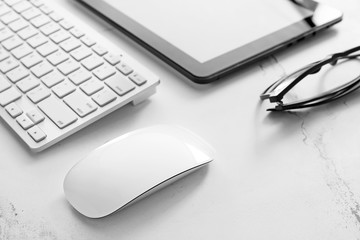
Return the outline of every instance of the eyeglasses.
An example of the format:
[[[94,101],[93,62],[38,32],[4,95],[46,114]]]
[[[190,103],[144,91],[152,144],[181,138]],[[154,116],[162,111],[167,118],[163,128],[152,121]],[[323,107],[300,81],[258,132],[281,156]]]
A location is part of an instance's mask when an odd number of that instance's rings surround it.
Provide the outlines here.
[[[296,99],[285,103],[283,97],[302,80],[309,76],[319,72],[324,66],[330,64],[330,67],[334,68],[338,63],[356,59],[360,56],[360,45],[349,50],[331,55],[322,60],[310,64],[288,75],[281,78],[268,87],[260,96],[261,101],[268,99],[272,103],[276,103],[275,107],[267,109],[269,111],[282,111],[312,107],[331,102],[340,98],[354,91],[360,87],[360,68],[358,71],[359,75],[353,77],[344,83],[340,85],[317,94],[314,96],[302,99]]]

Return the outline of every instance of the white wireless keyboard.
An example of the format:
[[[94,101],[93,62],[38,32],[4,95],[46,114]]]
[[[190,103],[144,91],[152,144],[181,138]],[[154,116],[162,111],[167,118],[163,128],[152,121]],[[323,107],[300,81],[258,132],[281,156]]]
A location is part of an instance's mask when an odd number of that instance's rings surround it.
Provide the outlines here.
[[[128,103],[136,104],[144,100],[154,93],[159,82],[159,78],[152,73],[110,42],[60,7],[48,1],[30,0],[0,0],[0,116],[33,151],[41,151],[95,121],[101,118]]]

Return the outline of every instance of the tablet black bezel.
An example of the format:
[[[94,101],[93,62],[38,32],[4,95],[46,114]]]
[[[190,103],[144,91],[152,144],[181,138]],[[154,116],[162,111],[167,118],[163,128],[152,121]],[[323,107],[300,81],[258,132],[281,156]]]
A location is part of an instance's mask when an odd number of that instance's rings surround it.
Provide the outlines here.
[[[316,2],[312,0],[302,0],[300,4],[295,0],[289,0],[312,11],[313,15],[282,29],[250,43],[239,47],[229,52],[203,63],[199,62],[192,57],[170,43],[160,37],[130,18],[115,9],[103,0],[80,0],[96,12],[111,22],[130,37],[184,75],[196,83],[209,83],[222,77],[244,66],[269,55],[282,48],[284,48],[307,37],[319,31],[335,24],[342,20],[342,13],[339,11],[321,3]]]

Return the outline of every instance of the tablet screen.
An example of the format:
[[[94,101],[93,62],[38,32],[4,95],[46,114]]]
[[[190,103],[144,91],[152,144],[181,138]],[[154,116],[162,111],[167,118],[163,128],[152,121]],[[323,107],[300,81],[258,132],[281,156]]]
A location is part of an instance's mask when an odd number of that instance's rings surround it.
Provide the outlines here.
[[[124,0],[120,1],[116,0],[104,0],[109,4],[171,44],[192,57],[201,63],[203,63],[222,55],[246,44],[284,28],[305,18],[312,15],[312,12],[293,3],[289,0],[187,0]]]

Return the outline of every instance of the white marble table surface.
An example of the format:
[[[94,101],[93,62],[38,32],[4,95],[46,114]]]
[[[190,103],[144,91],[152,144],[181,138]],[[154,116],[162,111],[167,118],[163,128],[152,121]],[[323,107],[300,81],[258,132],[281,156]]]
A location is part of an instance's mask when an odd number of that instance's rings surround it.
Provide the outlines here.
[[[264,88],[278,77],[302,65],[322,58],[330,53],[343,50],[360,44],[360,2],[356,0],[334,0],[322,1],[341,9],[345,14],[343,22],[316,37],[266,59],[214,84],[201,86],[192,84],[154,56],[72,0],[55,0],[86,21],[92,26],[158,74],[162,81],[157,93],[147,101],[135,107],[128,106],[99,121],[42,153],[36,154],[30,152],[3,122],[0,127],[0,239],[85,239],[135,239],[173,239],[245,239],[249,240],[274,239],[360,239],[360,92],[356,93],[337,102],[313,109],[296,113],[269,114],[259,102],[259,95]],[[66,201],[62,187],[64,176],[71,167],[93,149],[111,139],[129,131],[154,124],[178,124],[196,132],[213,145],[217,152],[215,161],[208,166],[122,211],[102,219],[89,219],[77,213]]]

